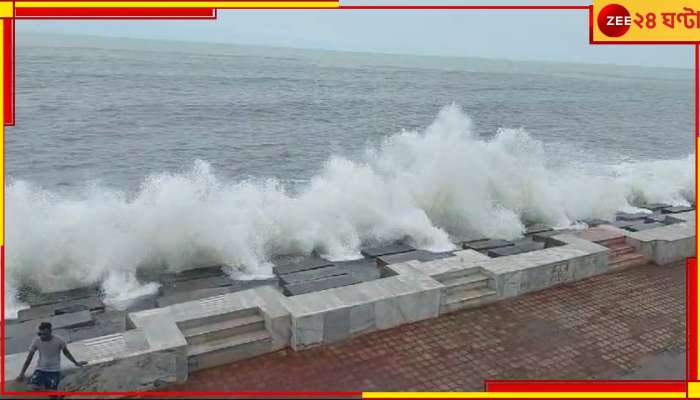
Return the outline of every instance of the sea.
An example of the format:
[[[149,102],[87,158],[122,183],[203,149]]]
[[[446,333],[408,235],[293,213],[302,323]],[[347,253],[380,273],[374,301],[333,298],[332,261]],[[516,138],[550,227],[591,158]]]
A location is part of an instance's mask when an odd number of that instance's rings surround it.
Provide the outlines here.
[[[540,222],[554,227],[580,226],[580,219],[613,217],[616,212],[652,202],[686,205],[695,202],[693,70],[681,69],[447,57],[348,52],[203,43],[24,33],[16,37],[16,126],[6,129],[6,310],[10,316],[21,304],[12,299],[17,288],[31,286],[45,291],[62,290],[101,282],[108,298],[123,300],[155,290],[137,279],[136,270],[161,267],[176,271],[216,263],[234,266],[240,280],[269,276],[276,256],[316,252],[335,261],[358,258],[361,246],[402,239],[419,248],[437,251],[454,250],[453,238],[474,235],[511,239],[521,236],[526,225]]]

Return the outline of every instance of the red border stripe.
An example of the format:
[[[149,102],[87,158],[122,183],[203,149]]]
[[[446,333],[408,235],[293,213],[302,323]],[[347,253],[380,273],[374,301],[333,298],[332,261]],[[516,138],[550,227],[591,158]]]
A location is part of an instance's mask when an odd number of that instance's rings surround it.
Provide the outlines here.
[[[52,19],[75,18],[79,19],[90,18],[179,18],[187,19],[198,18],[208,18],[212,19],[216,17],[216,11],[212,8],[180,8],[176,7],[170,8],[149,8],[103,7],[58,8],[46,7],[39,7],[35,8],[18,8],[15,10],[16,18],[41,18]]]
[[[15,124],[15,103],[14,99],[15,87],[15,70],[14,66],[15,52],[14,40],[15,38],[15,24],[14,19],[4,19],[3,22],[4,35],[3,40],[3,65],[4,69],[3,74],[4,83],[3,94],[4,102],[3,106],[4,124],[10,126]]]
[[[697,283],[698,275],[696,259],[688,259],[687,264],[687,280],[686,284],[687,296],[687,302],[686,307],[687,319],[688,343],[685,344],[688,351],[687,363],[688,363],[687,369],[688,381],[698,381],[698,350],[695,345],[698,340],[698,324],[697,315],[698,287]]]
[[[490,392],[686,392],[686,383],[682,381],[632,382],[634,381],[598,381],[594,382],[588,381],[573,382],[535,381],[495,381],[491,382],[487,382],[487,391]]]

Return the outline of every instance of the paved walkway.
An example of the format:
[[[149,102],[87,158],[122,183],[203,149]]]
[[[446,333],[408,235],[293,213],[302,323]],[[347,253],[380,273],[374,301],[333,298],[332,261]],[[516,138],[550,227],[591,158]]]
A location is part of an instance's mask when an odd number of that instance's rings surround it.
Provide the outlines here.
[[[175,391],[415,391],[462,391],[483,390],[483,379],[585,379],[590,378],[683,379],[685,342],[685,266],[675,265],[666,267],[645,266],[596,277],[472,310],[461,311],[434,319],[360,336],[341,343],[300,352],[285,350],[192,374],[185,384],[168,388]]]

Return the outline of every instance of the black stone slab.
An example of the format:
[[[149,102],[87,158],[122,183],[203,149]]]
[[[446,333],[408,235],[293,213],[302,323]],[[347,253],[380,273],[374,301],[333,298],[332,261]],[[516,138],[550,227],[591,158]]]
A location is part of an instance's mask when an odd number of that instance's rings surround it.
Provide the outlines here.
[[[639,212],[636,213],[618,212],[616,216],[616,220],[619,221],[632,221],[636,220],[643,219],[650,215],[649,213],[645,213]]]
[[[24,287],[19,290],[18,298],[21,302],[31,306],[37,306],[65,302],[92,297],[100,297],[101,293],[99,285],[93,285],[64,291],[48,292],[42,292],[33,288]]]
[[[163,284],[159,289],[159,294],[162,296],[168,296],[173,294],[209,288],[231,286],[232,282],[228,276],[213,276],[215,277],[201,278],[197,279],[173,282],[168,284]]]
[[[534,241],[542,242],[546,242],[547,240],[553,236],[572,232],[572,230],[566,229],[558,229],[560,230],[555,230],[538,233],[534,234],[530,236]]]
[[[674,207],[670,207],[662,209],[661,212],[666,214],[673,213],[680,213],[685,212],[694,211],[694,207],[680,206],[672,206]]]
[[[425,262],[454,256],[454,253],[450,252],[444,252],[438,253],[422,250],[415,250],[410,252],[381,256],[376,258],[377,264],[380,266],[394,264],[415,260],[422,262]]]
[[[468,249],[472,249],[477,251],[481,251],[493,249],[503,247],[509,246],[513,246],[513,243],[509,241],[498,239],[489,239],[489,240],[466,243],[465,242],[464,247]]]
[[[74,313],[58,315],[41,319],[33,320],[6,326],[6,337],[30,336],[35,337],[39,324],[44,321],[48,322],[52,324],[53,329],[62,329],[93,325],[94,325],[94,319],[92,315],[89,311],[82,311]]]
[[[543,249],[545,246],[545,244],[541,242],[534,242],[524,243],[512,246],[508,246],[489,250],[487,254],[491,257],[499,257],[512,255],[524,253]]]
[[[70,328],[67,329],[69,333],[71,342],[79,341],[117,333],[126,331],[126,324],[127,312],[123,311],[109,310],[111,311],[101,312],[93,314],[94,320],[95,322],[93,326]]]
[[[664,208],[667,208],[672,206],[670,204],[660,203],[651,203],[649,204],[645,204],[640,206],[640,208],[644,208],[653,211],[658,211]]]
[[[642,224],[644,223],[644,219],[637,219],[639,220],[623,221],[618,221],[612,222],[609,224],[620,228],[628,228],[626,227]]]
[[[371,258],[375,258],[381,256],[395,254],[403,253],[415,250],[415,248],[405,244],[389,244],[389,245],[373,247],[369,248],[362,249],[361,252],[365,257]]]
[[[278,286],[279,279],[276,277],[266,279],[244,280],[234,280],[230,288],[231,292],[236,292],[250,289],[263,286]]]
[[[158,281],[165,283],[170,283],[183,281],[196,279],[200,279],[225,275],[225,272],[221,269],[225,266],[219,265],[213,266],[190,269],[176,273],[167,273],[160,276]]]
[[[348,273],[335,266],[330,266],[309,270],[296,272],[296,273],[285,274],[280,276],[280,282],[284,285],[294,284],[314,280],[327,278],[333,276],[344,275]]]
[[[104,310],[105,307],[101,300],[97,297],[89,297],[81,299],[64,302],[48,304],[40,306],[34,306],[27,309],[21,310],[18,313],[17,321],[20,322],[63,314],[71,313],[85,310],[92,311]]]
[[[645,222],[650,223],[658,222],[659,223],[664,223],[668,217],[667,215],[663,214],[654,214],[644,218]]]
[[[480,234],[475,233],[473,234],[466,234],[458,235],[451,237],[451,241],[456,244],[462,249],[464,243],[474,242],[477,241],[488,240],[488,238]]]
[[[600,225],[606,224],[610,224],[610,222],[602,219],[594,218],[582,220],[581,221],[590,227],[594,227]]]
[[[525,235],[529,235],[553,230],[554,229],[550,227],[542,224],[538,224],[527,227],[526,226]]]
[[[357,260],[339,262],[335,264],[339,269],[346,272],[359,281],[364,282],[381,278],[381,270],[377,265],[376,259],[365,258]]]
[[[652,222],[654,223],[646,223],[629,226],[624,229],[637,232],[638,231],[642,231],[656,228],[665,226],[664,224],[656,222]]]
[[[292,296],[315,292],[329,289],[339,287],[360,283],[361,282],[351,275],[342,275],[302,283],[284,286],[284,294],[288,296]]]
[[[276,275],[280,275],[292,273],[302,271],[325,267],[334,265],[334,263],[319,257],[313,256],[309,256],[297,261],[273,267],[273,271]]]

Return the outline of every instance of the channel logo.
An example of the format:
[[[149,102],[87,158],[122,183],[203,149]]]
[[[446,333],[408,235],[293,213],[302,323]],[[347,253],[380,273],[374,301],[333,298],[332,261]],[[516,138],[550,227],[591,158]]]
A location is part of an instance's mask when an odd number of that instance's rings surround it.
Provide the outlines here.
[[[598,15],[597,21],[598,27],[602,33],[609,37],[619,37],[628,32],[632,23],[632,18],[630,13],[624,6],[617,4],[609,4],[602,9]]]

